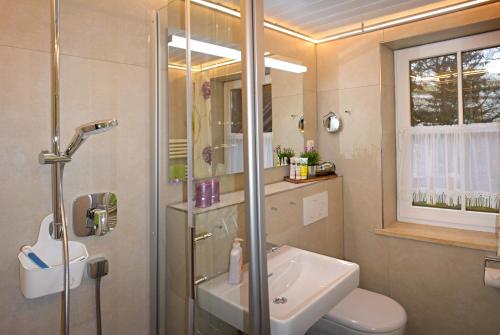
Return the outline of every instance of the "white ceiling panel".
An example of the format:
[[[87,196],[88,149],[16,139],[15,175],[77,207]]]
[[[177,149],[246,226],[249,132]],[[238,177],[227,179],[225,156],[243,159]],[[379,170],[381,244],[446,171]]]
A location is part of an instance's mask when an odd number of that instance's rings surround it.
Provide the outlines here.
[[[441,0],[265,0],[265,19],[270,22],[275,23],[287,28],[315,38],[321,38],[338,29],[344,27],[410,10],[424,6],[444,2]],[[223,0],[221,1],[212,1],[233,8],[238,9],[240,0]]]

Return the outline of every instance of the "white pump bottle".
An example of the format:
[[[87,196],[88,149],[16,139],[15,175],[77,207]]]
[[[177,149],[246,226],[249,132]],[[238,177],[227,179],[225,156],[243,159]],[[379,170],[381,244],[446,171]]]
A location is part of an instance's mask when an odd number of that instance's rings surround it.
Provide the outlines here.
[[[238,238],[234,238],[233,245],[230,254],[229,274],[228,281],[229,284],[237,285],[241,282],[242,272],[242,249],[240,243],[244,239]]]

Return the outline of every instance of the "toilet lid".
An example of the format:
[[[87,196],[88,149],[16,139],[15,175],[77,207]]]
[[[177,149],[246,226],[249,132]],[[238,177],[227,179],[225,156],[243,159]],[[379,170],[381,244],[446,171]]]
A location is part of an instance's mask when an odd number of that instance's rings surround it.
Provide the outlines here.
[[[406,313],[402,306],[395,301],[383,295],[362,289],[358,288],[354,290],[331,310],[324,318],[348,328],[362,332],[383,333],[393,331],[403,327],[406,323],[407,318]]]

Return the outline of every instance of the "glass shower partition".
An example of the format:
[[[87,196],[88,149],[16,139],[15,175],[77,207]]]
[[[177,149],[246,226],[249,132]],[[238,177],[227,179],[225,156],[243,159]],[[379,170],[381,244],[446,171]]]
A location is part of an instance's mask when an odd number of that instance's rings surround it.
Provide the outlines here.
[[[255,94],[255,87],[261,87],[264,78],[263,53],[259,46],[260,19],[254,20],[256,11],[262,11],[254,1],[231,2],[236,8],[243,7],[241,16],[232,10],[225,12],[209,6],[203,1],[186,1],[174,0],[157,12],[156,38],[157,56],[157,76],[156,153],[156,181],[157,283],[157,334],[225,334],[256,333],[265,334],[269,332],[266,259],[264,240],[262,181],[262,158],[258,145],[262,138],[262,93]],[[229,284],[228,279],[230,253],[236,240],[241,244],[244,269],[240,284]],[[244,173],[232,173],[231,169],[237,164],[244,168]],[[262,59],[255,59],[254,54],[260,54]],[[254,106],[259,106],[257,115]]]

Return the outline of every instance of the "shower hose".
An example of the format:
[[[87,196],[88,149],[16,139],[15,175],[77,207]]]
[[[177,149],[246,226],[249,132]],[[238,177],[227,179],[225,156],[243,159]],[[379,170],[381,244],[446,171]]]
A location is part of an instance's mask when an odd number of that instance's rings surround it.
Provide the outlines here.
[[[102,277],[108,275],[108,262],[104,257],[99,257],[88,262],[89,270],[89,274],[91,278],[95,279],[95,295],[96,313],[96,317],[97,335],[102,335],[102,327],[101,304],[101,281]]]
[[[101,296],[100,292],[101,284],[101,277],[97,277],[99,278],[96,278],[95,287],[96,310],[96,315],[97,331],[97,335],[102,335],[102,331],[101,310]]]

